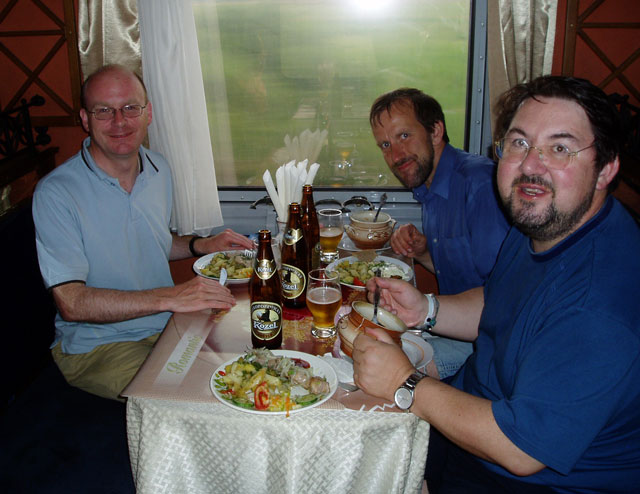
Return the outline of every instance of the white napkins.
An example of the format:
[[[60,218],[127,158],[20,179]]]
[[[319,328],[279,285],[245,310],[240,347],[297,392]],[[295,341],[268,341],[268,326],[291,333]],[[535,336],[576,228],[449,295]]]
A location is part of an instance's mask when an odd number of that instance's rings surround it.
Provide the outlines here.
[[[321,357],[324,360],[333,368],[340,382],[349,383],[354,383],[353,370],[353,365],[351,360],[347,357],[343,355],[343,358],[337,358],[333,357],[331,353],[327,353]]]
[[[297,162],[293,160],[279,167],[276,171],[276,178],[275,185],[269,170],[265,171],[262,178],[275,209],[279,221],[287,221],[288,207],[290,203],[295,202],[299,203],[302,199],[302,189],[305,184],[310,184],[312,185],[319,167],[319,163],[313,163],[307,172],[308,159],[304,159],[303,161]]]
[[[322,130],[318,129],[312,132],[308,129],[304,129],[299,135],[292,138],[287,134],[284,138],[284,142],[285,146],[276,150],[273,155],[273,160],[279,164],[293,160],[300,161],[307,159],[311,162],[315,162],[317,159],[323,146],[324,146],[327,139],[328,131],[325,129]]]

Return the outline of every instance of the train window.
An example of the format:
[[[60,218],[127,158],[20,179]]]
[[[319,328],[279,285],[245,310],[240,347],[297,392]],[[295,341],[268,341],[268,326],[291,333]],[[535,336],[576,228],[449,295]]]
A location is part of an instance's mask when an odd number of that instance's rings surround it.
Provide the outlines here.
[[[291,159],[311,158],[321,164],[314,186],[339,186],[349,189],[402,186],[388,169],[372,137],[368,116],[371,103],[382,93],[401,87],[416,87],[437,98],[444,110],[448,132],[453,146],[464,147],[467,98],[471,2],[467,0],[194,0],[193,3],[218,186],[263,186],[262,174],[266,168],[272,171]]]

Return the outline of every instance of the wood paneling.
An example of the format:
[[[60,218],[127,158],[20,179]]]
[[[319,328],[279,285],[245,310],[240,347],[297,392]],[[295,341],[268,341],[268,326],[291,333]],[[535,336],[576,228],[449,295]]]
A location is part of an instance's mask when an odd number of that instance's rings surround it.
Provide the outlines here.
[[[588,78],[608,94],[615,93],[630,95],[630,102],[636,105],[640,104],[640,2],[624,0],[566,0],[559,3],[559,9],[565,4],[565,15],[564,36],[558,35],[555,39],[563,39],[563,44],[561,74]]]
[[[81,81],[77,45],[77,37],[74,0],[9,0],[0,11],[0,64],[7,82],[0,91],[0,101],[2,110],[11,109],[20,104],[21,99],[28,99],[35,94],[41,94],[48,102],[43,109],[32,116],[33,126],[79,126],[80,93]]]

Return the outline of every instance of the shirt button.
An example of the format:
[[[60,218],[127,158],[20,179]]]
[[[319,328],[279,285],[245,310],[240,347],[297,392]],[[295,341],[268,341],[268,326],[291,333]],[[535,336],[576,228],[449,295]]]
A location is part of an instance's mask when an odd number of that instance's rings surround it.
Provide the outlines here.
[[[436,239],[435,237],[433,240],[434,243],[437,243],[438,241],[437,237]]]

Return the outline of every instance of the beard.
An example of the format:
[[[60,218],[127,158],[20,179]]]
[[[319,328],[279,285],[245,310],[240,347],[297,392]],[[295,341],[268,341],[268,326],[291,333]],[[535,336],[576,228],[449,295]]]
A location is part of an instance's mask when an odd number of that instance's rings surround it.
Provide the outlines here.
[[[593,186],[573,210],[565,212],[558,211],[554,202],[555,190],[551,184],[538,177],[528,177],[523,175],[513,181],[511,192],[507,199],[503,198],[505,208],[513,224],[524,234],[534,240],[547,242],[564,237],[572,231],[592,205],[595,192],[595,176]],[[552,203],[541,213],[534,212],[535,204],[531,203],[521,203],[520,209],[516,210],[513,188],[520,183],[527,183],[544,186],[550,189],[552,193]]]
[[[396,177],[406,188],[413,189],[425,183],[433,170],[434,164],[433,153],[423,159],[413,158],[405,158],[395,163],[391,170]],[[415,160],[416,166],[405,174],[398,171],[396,168],[413,159]]]

